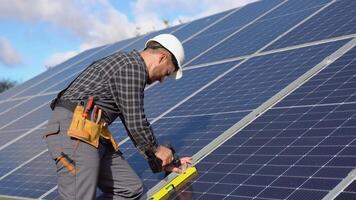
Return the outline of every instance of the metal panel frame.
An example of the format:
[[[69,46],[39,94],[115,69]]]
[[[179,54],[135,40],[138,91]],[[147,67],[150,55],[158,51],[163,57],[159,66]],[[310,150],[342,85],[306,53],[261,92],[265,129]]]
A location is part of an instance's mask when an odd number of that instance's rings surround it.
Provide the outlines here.
[[[332,200],[334,199],[349,186],[349,184],[356,180],[356,169],[355,169],[351,171],[346,178],[341,181],[338,185],[325,196],[322,200]]]

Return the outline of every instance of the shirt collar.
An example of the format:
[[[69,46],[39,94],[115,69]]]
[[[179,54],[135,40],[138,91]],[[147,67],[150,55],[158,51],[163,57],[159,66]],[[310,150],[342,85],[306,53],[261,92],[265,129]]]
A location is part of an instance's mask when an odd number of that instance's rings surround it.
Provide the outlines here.
[[[132,53],[137,59],[138,62],[142,68],[145,73],[145,78],[146,78],[145,82],[147,82],[148,78],[147,66],[146,65],[143,58],[137,50],[133,50]]]

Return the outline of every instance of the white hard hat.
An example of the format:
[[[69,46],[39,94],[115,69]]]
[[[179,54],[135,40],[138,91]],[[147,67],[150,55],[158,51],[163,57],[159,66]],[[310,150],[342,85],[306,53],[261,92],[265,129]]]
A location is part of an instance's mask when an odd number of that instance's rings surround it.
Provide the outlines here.
[[[158,43],[169,51],[175,58],[177,62],[178,66],[179,69],[170,76],[175,79],[179,79],[181,78],[183,74],[182,69],[182,64],[184,60],[185,55],[184,53],[184,49],[182,44],[174,35],[170,34],[161,34],[152,38],[147,41],[145,47],[147,47],[148,43],[152,41],[158,42]]]

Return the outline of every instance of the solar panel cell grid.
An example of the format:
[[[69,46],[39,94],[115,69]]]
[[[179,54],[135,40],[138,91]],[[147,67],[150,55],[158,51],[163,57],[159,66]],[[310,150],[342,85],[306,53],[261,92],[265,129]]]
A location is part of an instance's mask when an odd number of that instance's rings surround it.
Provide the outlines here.
[[[181,101],[211,81],[219,75],[236,65],[239,62],[231,62],[218,65],[190,70],[186,70],[184,73],[184,81],[177,81],[170,79],[165,80],[164,84],[158,84],[151,88],[146,91],[145,96],[145,110],[147,114],[147,117],[154,119],[167,110],[171,108]]]
[[[26,101],[17,106],[16,109],[9,110],[8,112],[2,114],[3,116],[7,116],[0,119],[0,126],[2,129],[7,126],[8,126],[9,123],[13,123],[13,121],[19,118],[23,117],[24,113],[28,113],[30,111],[39,107],[48,102],[52,99],[54,95],[48,95],[44,96],[40,96],[32,98],[31,101]]]
[[[40,130],[35,130],[34,132],[13,144],[5,148],[0,151],[0,177],[1,177],[12,170],[17,167],[21,164],[32,158],[37,155],[43,151],[47,148],[42,138],[43,133],[43,129],[38,129]],[[17,134],[20,135],[22,134]]]
[[[0,188],[1,194],[6,195],[20,196],[32,198],[37,198],[46,192],[50,189],[56,186],[56,182],[55,167],[53,164],[53,160],[46,154],[37,158],[32,162],[23,167],[12,174],[12,176],[8,176],[1,180]]]
[[[251,62],[248,66],[251,68],[248,74],[242,66],[237,67],[234,74],[230,73],[224,76],[221,83],[218,81],[211,85],[155,123],[153,126],[159,141],[172,141],[172,144],[181,155],[191,155],[195,153],[211,141],[218,135],[251,111],[242,107],[240,111],[231,107],[233,101],[229,101],[229,104],[223,104],[226,99],[238,101],[239,95],[233,96],[229,88],[235,86],[233,90],[237,94],[240,87],[251,87],[251,85],[256,85],[253,79],[257,79],[256,74],[264,74],[251,70],[252,66],[258,69],[269,65],[271,69],[263,69],[267,71],[278,71],[271,68],[279,66],[288,67],[279,64],[279,60],[288,60],[288,55],[292,56],[299,55],[299,50],[295,50],[288,53],[279,53],[276,56],[254,58],[260,62]],[[146,166],[144,159],[139,159],[140,155],[134,153],[127,158],[143,180],[147,188],[162,178],[151,174],[150,169],[141,166]],[[317,60],[306,61],[302,55],[299,59],[304,61],[303,66],[309,66],[308,62],[315,63],[312,66],[321,61],[321,59],[328,55],[329,50],[331,52],[345,42],[331,44],[325,44],[318,47],[311,47],[304,49],[311,56],[315,50],[320,58],[313,57]],[[249,159],[246,162],[250,164],[259,164],[274,157],[271,155],[264,155],[265,153],[261,151],[260,156]],[[285,155],[284,157],[272,160],[278,164],[293,164],[298,158],[295,156],[287,160]],[[246,75],[244,78],[251,80],[250,86],[236,83],[228,82],[239,80],[239,74]],[[272,94],[270,90],[265,97],[262,93],[274,82],[270,81],[269,84],[265,83],[260,86],[266,88],[253,95],[267,98]],[[251,140],[249,145],[256,146],[269,142],[269,138],[262,138],[258,140]],[[219,172],[225,172],[237,165],[234,163],[231,163],[215,169]],[[261,104],[253,104],[257,102],[250,102],[245,105],[246,108],[254,108]],[[292,73],[300,73],[304,70],[300,69],[287,74],[286,79],[294,77]],[[209,105],[207,99],[213,101],[216,97],[222,98],[214,101],[220,104]],[[186,104],[189,108],[183,110],[189,112],[179,112],[181,107]],[[215,109],[220,111],[225,109],[231,112],[220,112],[216,113]],[[127,147],[121,147],[124,151],[128,148],[135,148],[131,145]],[[195,98],[204,100],[204,103],[198,103]],[[207,96],[205,92],[215,95],[213,97]],[[288,81],[282,81],[277,84],[286,83]],[[223,106],[230,105],[228,110]],[[214,127],[219,127],[218,132]],[[235,157],[234,160],[242,157]],[[273,57],[273,61],[268,58]],[[294,65],[290,69],[295,69]],[[239,69],[243,70],[238,73]],[[255,64],[261,62],[260,65]],[[254,98],[250,96],[247,98]]]
[[[276,9],[273,12],[269,13],[260,20],[263,20],[270,19],[282,16],[284,16],[288,17],[288,15],[293,13],[302,12],[311,8],[319,8],[325,5],[330,2],[332,1],[330,0],[317,0],[309,1],[297,0],[293,0],[287,2]]]
[[[231,10],[225,11],[217,14],[199,19],[191,22],[192,23],[187,22],[188,24],[180,29],[175,31],[174,34],[179,40],[183,41],[187,39],[197,32],[202,30],[223,17],[231,12],[234,12],[235,8]]]
[[[341,181],[356,165],[356,158],[353,152],[356,139],[354,133],[339,134],[340,130],[345,133],[345,128],[355,127],[356,123],[350,124],[349,122],[356,118],[356,113],[353,106],[356,102],[350,103],[347,107],[353,109],[345,109],[344,101],[330,105],[323,105],[318,102],[301,106],[285,106],[282,101],[231,138],[245,141],[232,146],[232,142],[227,141],[200,162],[197,166],[210,164],[210,168],[203,167],[203,174],[219,172],[220,167],[226,169],[225,176],[233,175],[248,175],[242,183],[238,181],[234,190],[224,193],[225,196],[247,197],[252,198],[301,199],[321,199]],[[307,83],[294,91],[291,95],[301,90],[309,94],[316,92],[325,83],[341,73],[346,75],[343,71],[356,66],[355,58],[356,49],[353,49],[324,70],[311,79],[309,84]],[[235,163],[235,167],[225,168],[224,165],[230,165],[227,161],[229,157],[241,155],[239,149],[243,147],[255,147],[261,150],[267,148],[275,148],[272,154],[261,155],[256,151],[251,152],[246,159]],[[213,184],[203,192],[195,191],[194,186],[201,184],[200,177],[191,183],[190,187],[198,199],[204,199],[206,195],[217,193],[213,188],[225,184],[220,180],[216,181],[204,180]],[[298,112],[299,118],[291,117],[290,121],[282,120],[284,122],[288,122],[288,126],[272,126],[274,131],[275,135],[269,133],[267,138],[263,135],[271,124],[280,123],[280,118]],[[235,150],[228,148],[232,153],[223,154],[218,150],[225,147],[235,147]],[[345,82],[339,83],[338,89],[342,89],[350,79],[345,77]],[[333,73],[326,73],[330,69],[336,69]],[[323,98],[328,98],[329,94],[324,92]],[[348,77],[353,77],[356,73],[349,73]],[[334,115],[342,110],[343,115]],[[330,94],[335,89],[331,87]],[[341,152],[348,152],[345,156]],[[287,134],[290,130],[293,134]],[[215,156],[220,160],[214,160]],[[320,134],[324,129],[325,133]]]
[[[6,125],[2,130],[6,131],[22,129],[30,129],[35,127],[39,125],[49,119],[51,112],[49,105],[50,104],[43,104],[43,105],[31,111],[20,117],[15,119],[11,122]],[[10,138],[18,137],[14,135]],[[53,99],[54,97],[50,98]]]
[[[308,4],[301,3],[300,1],[288,1],[265,16],[260,19],[249,26],[240,31],[233,36],[221,43],[198,58],[191,62],[192,65],[202,63],[210,62],[230,58],[251,54],[266,45],[271,41],[281,34],[289,29],[320,8],[320,6],[312,6]],[[294,12],[288,12],[289,9],[284,8],[298,7],[294,9],[302,9],[300,10],[294,10]],[[299,6],[295,6],[295,4],[302,5],[303,7]],[[284,13],[280,13],[282,8]],[[275,12],[281,15],[273,14]],[[230,49],[234,49],[234,51],[230,51]]]
[[[7,143],[12,141],[14,139],[13,135],[17,135],[18,136],[22,134],[27,131],[29,130],[17,129],[19,130],[1,131],[0,134],[0,147],[3,147],[3,145],[7,144]]]
[[[1,116],[5,113],[7,113],[5,112],[18,104],[20,104],[28,99],[19,99],[17,100],[9,100],[7,101],[5,100],[1,102],[0,100],[0,116]]]
[[[252,21],[261,15],[277,5],[283,1],[274,0],[272,1],[259,1],[241,8],[236,12],[229,16],[224,19],[198,35],[184,44],[184,48],[186,53],[186,59],[185,57],[186,62],[187,62],[221,40],[223,39],[238,29],[244,26]]]
[[[224,78],[217,81],[207,89],[194,96],[190,101],[179,106],[174,112],[168,114],[168,116],[193,115],[205,114],[217,111],[220,112],[228,112],[242,110],[250,110],[255,108],[286,86],[298,77],[314,66],[345,42],[341,41],[333,43],[320,45],[304,48],[268,55],[261,56],[251,59],[239,66],[231,72],[227,74]]]
[[[356,23],[354,11],[356,8],[356,2],[352,0],[341,0],[335,2],[324,10],[319,13],[308,20],[300,26],[289,33],[277,41],[265,50],[268,50],[280,48],[293,45],[301,44],[313,41],[346,35],[356,33]]]
[[[213,26],[207,30],[199,35],[212,34],[228,29],[234,29],[242,27],[258,17],[259,16],[273,8],[279,4],[283,2],[283,0],[271,0],[269,1],[260,1],[252,3],[240,8],[235,12],[231,15],[229,16],[219,23]]]

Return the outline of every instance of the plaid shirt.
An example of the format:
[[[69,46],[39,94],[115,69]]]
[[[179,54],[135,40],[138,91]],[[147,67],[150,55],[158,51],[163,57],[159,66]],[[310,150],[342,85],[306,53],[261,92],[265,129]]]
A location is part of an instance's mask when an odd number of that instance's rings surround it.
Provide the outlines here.
[[[60,99],[68,100],[74,102],[78,102],[84,97],[93,96],[95,104],[102,108],[103,112],[103,117],[110,125],[119,115],[130,137],[133,141],[135,145],[142,153],[153,150],[157,147],[157,143],[150,125],[144,113],[144,90],[148,77],[146,70],[146,66],[138,51],[133,51],[129,53],[118,52],[97,61],[93,63],[83,71],[62,95]]]

